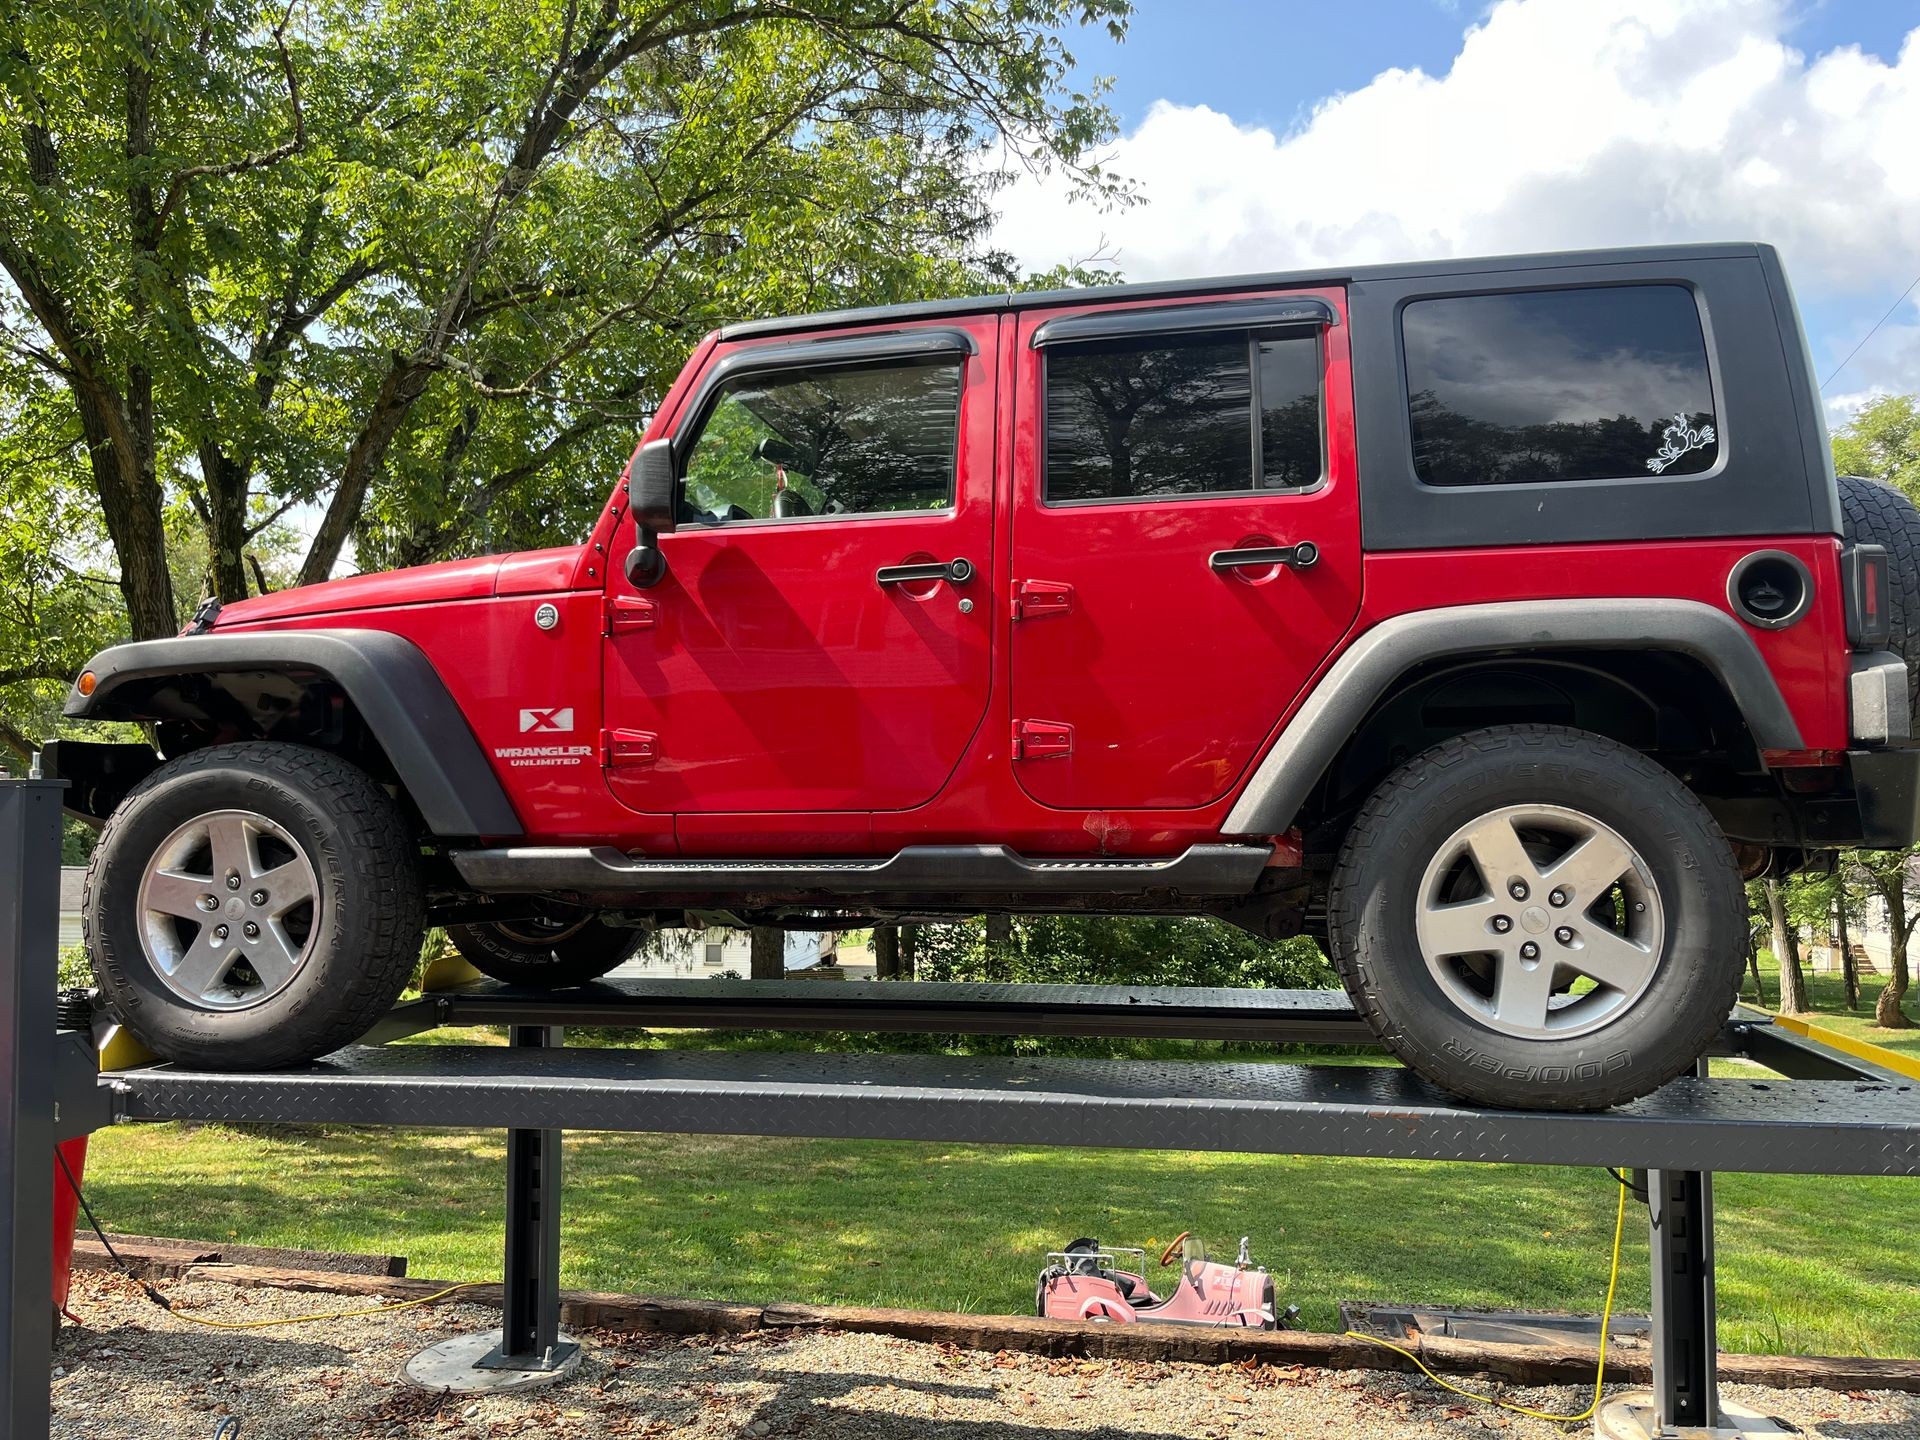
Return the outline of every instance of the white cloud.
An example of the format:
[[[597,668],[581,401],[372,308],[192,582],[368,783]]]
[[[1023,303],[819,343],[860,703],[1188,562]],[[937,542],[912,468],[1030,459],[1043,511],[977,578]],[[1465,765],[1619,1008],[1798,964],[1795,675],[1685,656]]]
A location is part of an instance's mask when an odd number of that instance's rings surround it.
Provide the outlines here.
[[[1107,249],[1130,280],[1685,239],[1762,239],[1780,245],[1803,296],[1880,298],[1899,291],[1920,267],[1920,27],[1912,32],[1892,65],[1852,47],[1808,58],[1789,44],[1790,16],[1784,0],[1501,0],[1468,32],[1446,75],[1388,69],[1359,90],[1322,100],[1298,128],[1281,135],[1208,108],[1159,102],[1114,148],[1112,168],[1138,182],[1146,203],[1109,214],[1069,202],[1059,183],[1023,178],[1004,193],[997,242],[1035,270]],[[1845,374],[1850,388],[1920,387],[1920,330],[1900,338],[1883,331]],[[1824,337],[1817,359],[1826,370],[1859,336]]]

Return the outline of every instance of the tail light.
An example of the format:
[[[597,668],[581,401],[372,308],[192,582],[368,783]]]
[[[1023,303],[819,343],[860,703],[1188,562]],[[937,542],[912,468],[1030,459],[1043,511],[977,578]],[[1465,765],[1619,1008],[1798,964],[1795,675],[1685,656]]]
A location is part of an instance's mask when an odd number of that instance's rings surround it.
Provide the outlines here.
[[[1856,544],[1843,555],[1848,639],[1854,650],[1883,649],[1891,640],[1889,556],[1885,548],[1877,545]]]

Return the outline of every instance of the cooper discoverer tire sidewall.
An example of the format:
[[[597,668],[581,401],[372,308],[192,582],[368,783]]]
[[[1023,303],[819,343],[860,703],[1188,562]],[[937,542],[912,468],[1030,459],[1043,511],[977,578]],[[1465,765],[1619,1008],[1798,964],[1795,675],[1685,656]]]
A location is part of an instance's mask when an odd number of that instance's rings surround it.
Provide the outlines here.
[[[1504,726],[1473,732],[1435,747],[1398,768],[1372,795],[1348,834],[1328,897],[1333,958],[1351,997],[1388,1048],[1420,1075],[1475,1103],[1534,1109],[1598,1110],[1643,1095],[1691,1067],[1724,1023],[1737,995],[1745,941],[1744,895],[1729,847],[1703,805],[1656,762],[1603,737],[1552,726]],[[1572,1037],[1524,1038],[1482,1024],[1447,996],[1428,968],[1414,931],[1419,882],[1436,849],[1465,824],[1509,805],[1554,805],[1576,810],[1618,832],[1650,870],[1666,917],[1665,939],[1655,976],[1637,1000],[1593,1031]]]
[[[167,1059],[219,1069],[257,1069],[299,1063],[340,1048],[362,1035],[397,998],[417,963],[425,922],[415,843],[397,804],[355,765],[323,752],[267,742],[243,742],[197,751],[168,762],[135,788],[107,822],[90,862],[83,894],[83,930],[96,978],[112,1010],[141,1043]],[[245,1009],[211,1009],[193,1005],[166,985],[142,945],[138,897],[143,875],[164,839],[189,820],[221,810],[245,810],[269,819],[297,843],[314,871],[319,886],[312,933],[299,969],[281,991]]]

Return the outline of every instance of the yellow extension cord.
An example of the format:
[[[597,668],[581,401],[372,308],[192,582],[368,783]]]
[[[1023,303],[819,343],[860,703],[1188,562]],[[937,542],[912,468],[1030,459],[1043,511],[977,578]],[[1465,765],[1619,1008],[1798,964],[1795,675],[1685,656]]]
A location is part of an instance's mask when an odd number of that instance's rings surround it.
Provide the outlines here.
[[[328,1320],[338,1320],[394,1314],[433,1303],[462,1290],[473,1288],[490,1282],[463,1282],[421,1298],[395,1304],[351,1310],[235,1322],[213,1320],[182,1311],[169,1304],[162,1306],[175,1318],[203,1327],[230,1330],[248,1330]]]
[[[1619,1273],[1628,1186],[1621,1181],[1612,1249],[1611,1267],[1602,1319],[1598,1357],[1592,1397],[1588,1406],[1576,1415],[1552,1414],[1464,1389],[1439,1376],[1411,1351],[1388,1340],[1350,1330],[1345,1332],[1346,1337],[1367,1342],[1395,1352],[1411,1361],[1425,1376],[1444,1389],[1476,1402],[1494,1406],[1529,1417],[1558,1422],[1577,1422],[1591,1418],[1598,1409],[1604,1382],[1608,1335]]]

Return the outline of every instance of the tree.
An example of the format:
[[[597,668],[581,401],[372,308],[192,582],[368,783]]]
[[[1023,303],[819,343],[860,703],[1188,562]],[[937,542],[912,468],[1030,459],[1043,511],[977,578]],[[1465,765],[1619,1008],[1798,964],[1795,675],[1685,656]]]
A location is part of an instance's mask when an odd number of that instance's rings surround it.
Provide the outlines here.
[[[898,979],[900,972],[900,942],[899,927],[891,924],[876,924],[872,930],[872,952],[874,956],[876,980]]]
[[[1883,1028],[1911,1028],[1914,1023],[1901,1008],[1912,980],[1907,946],[1920,915],[1920,883],[1913,874],[1916,857],[1913,851],[1852,851],[1853,867],[1867,889],[1884,907],[1890,954],[1890,977],[1877,998],[1874,1024]]]
[[[1800,957],[1797,926],[1790,914],[1787,902],[1787,882],[1767,878],[1762,884],[1771,929],[1772,947],[1779,969],[1781,996],[1779,1008],[1785,1014],[1802,1014],[1809,1009],[1806,985]]]
[[[750,958],[750,978],[756,980],[783,979],[786,973],[784,956],[785,932],[776,927],[755,926],[749,930]]]
[[[1920,504],[1920,395],[1887,395],[1868,402],[1831,437],[1836,468],[1840,472],[1888,481]]]
[[[920,962],[928,979],[1050,983],[1119,983],[1266,988],[1313,988],[1332,984],[1332,969],[1314,941],[1303,938],[1269,942],[1215,920],[1183,917],[1041,916],[1012,918],[1005,940],[993,939],[984,920],[922,928]]]
[[[1087,156],[1112,130],[1097,84],[1074,90],[1064,32],[1076,22],[1123,33],[1128,0],[384,0],[260,6],[257,0],[0,0],[0,275],[0,343],[54,386],[111,545],[128,627],[141,638],[172,633],[182,616],[167,515],[181,501],[196,531],[195,584],[228,601],[248,593],[247,545],[293,506],[315,507],[319,518],[298,579],[327,579],[351,543],[372,564],[415,563],[476,542],[509,547],[578,534],[695,336],[739,315],[944,293],[1008,268],[981,248],[1003,163],[1061,167],[1098,192],[1118,192]]]

